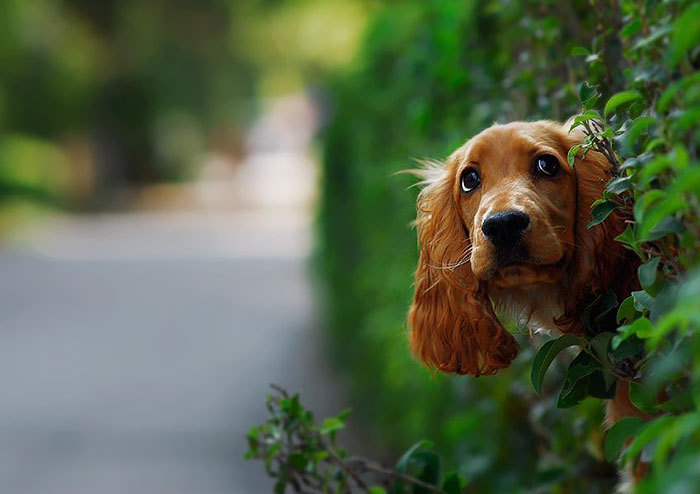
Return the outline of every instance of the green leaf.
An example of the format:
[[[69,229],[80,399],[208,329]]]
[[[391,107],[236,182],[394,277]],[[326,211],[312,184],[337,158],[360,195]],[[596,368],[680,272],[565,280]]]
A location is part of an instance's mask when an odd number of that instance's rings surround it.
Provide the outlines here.
[[[627,153],[632,153],[635,145],[643,133],[648,136],[648,129],[656,123],[656,121],[653,117],[647,116],[642,116],[634,120],[634,121],[631,127],[626,131],[623,137],[624,139],[624,148]]]
[[[670,59],[672,66],[678,64],[688,51],[700,43],[700,4],[695,3],[684,12],[675,22],[673,26],[673,34],[671,42]]]
[[[626,91],[620,92],[614,95],[609,99],[604,108],[604,116],[607,118],[610,113],[617,108],[623,105],[637,100],[641,98],[642,96],[640,92],[636,90],[628,90]]]
[[[605,371],[598,370],[590,375],[588,384],[587,395],[599,399],[611,399],[615,397],[617,379],[610,373]]]
[[[562,409],[570,408],[579,404],[582,400],[586,398],[588,394],[588,390],[590,375],[587,375],[580,379],[572,382],[570,386],[563,387],[558,398],[557,404],[557,408]]]
[[[634,335],[642,339],[650,337],[654,332],[654,327],[649,319],[645,317],[640,317],[630,324],[624,325],[618,328],[618,334],[612,339],[612,346],[614,350],[619,347],[623,341]]]
[[[654,413],[658,404],[658,401],[656,396],[656,392],[651,386],[635,382],[629,382],[629,397],[631,402],[636,408],[645,413],[650,414]]]
[[[342,429],[346,426],[343,421],[336,417],[331,417],[325,419],[322,424],[320,430],[321,434],[328,434],[335,431]]]
[[[423,440],[416,443],[403,454],[396,465],[396,470],[402,473],[411,475],[423,481],[432,485],[437,485],[440,475],[441,461],[438,455],[428,449],[434,445],[431,442]],[[391,494],[399,494],[405,492],[403,480],[397,479],[390,491]],[[412,492],[421,494],[430,492],[419,488],[414,488]]]
[[[616,321],[618,324],[626,320],[626,321],[631,322],[636,316],[637,312],[634,305],[634,300],[632,296],[629,296],[621,303],[618,309],[616,317]]]
[[[289,462],[291,466],[295,469],[299,471],[304,471],[308,463],[308,458],[304,454],[295,452],[289,455]]]
[[[611,332],[606,332],[596,335],[590,342],[591,348],[601,364],[605,367],[609,364],[608,350],[611,341],[615,334]]]
[[[592,208],[591,214],[592,218],[588,225],[589,229],[601,223],[618,207],[615,203],[609,201],[605,201]]]
[[[579,338],[571,334],[565,334],[555,340],[550,340],[541,347],[534,359],[531,374],[531,381],[536,392],[540,394],[543,380],[547,370],[557,355],[567,348],[574,345],[579,346],[581,345]]]
[[[588,377],[594,372],[599,369],[598,363],[583,349],[570,364],[567,370],[565,380],[558,399],[557,408],[568,408],[577,404],[587,395],[588,385]]]
[[[586,306],[579,316],[579,320],[582,326],[587,330],[597,333],[604,329],[606,315],[618,306],[617,297],[611,290],[596,297],[591,303]]]
[[[675,390],[671,393],[671,399],[663,403],[659,408],[663,411],[673,413],[687,412],[693,410],[695,405],[694,404],[691,388],[687,386],[679,391]]]
[[[584,145],[573,145],[569,150],[567,156],[567,160],[571,168],[572,167],[573,168],[576,157],[577,154],[582,147]]]
[[[411,466],[416,478],[430,485],[437,486],[440,478],[442,462],[440,458],[435,452],[427,450],[421,450],[414,453],[411,457]],[[413,494],[430,494],[429,490],[414,485],[413,490]]]
[[[345,422],[350,414],[351,414],[352,410],[351,408],[347,408],[342,411],[335,416],[341,421]]]
[[[642,451],[642,449],[656,439],[676,418],[672,416],[663,416],[651,422],[647,423],[637,434],[631,445],[629,447],[624,453],[623,458],[626,460],[633,458]]]
[[[652,151],[659,147],[660,147],[664,145],[666,141],[662,138],[655,138],[648,142],[644,149],[644,152],[647,153]]]
[[[633,357],[637,355],[644,350],[644,344],[638,337],[631,337],[616,345],[616,341],[613,337],[612,345],[613,349],[612,354],[613,358],[616,362],[620,362],[625,359]]]
[[[664,463],[674,447],[683,442],[686,437],[692,435],[697,435],[698,429],[700,429],[700,415],[697,413],[688,413],[675,418],[672,424],[666,427],[654,446],[653,470],[660,471],[665,466]]]
[[[660,222],[668,216],[680,210],[686,209],[688,205],[687,201],[679,194],[674,194],[661,201],[657,204],[652,206],[647,213],[644,214],[643,218],[640,222],[639,229],[639,238],[643,240],[647,240],[647,237]]]
[[[612,463],[616,461],[626,440],[635,435],[647,422],[640,418],[636,417],[625,417],[616,422],[610,429],[605,440],[604,450],[606,460]]]
[[[588,109],[581,114],[574,117],[571,128],[569,129],[569,133],[581,123],[586,121],[597,120],[601,122],[602,118],[597,110],[593,109]]]
[[[603,371],[598,368],[598,364],[593,360],[591,366],[594,366],[591,372],[587,372],[579,378],[575,378],[567,379],[558,398],[557,408],[563,409],[570,408],[577,405],[584,399],[589,396],[600,399],[610,399],[615,396],[616,380],[612,374]],[[586,371],[591,369],[587,366]]]
[[[638,223],[643,221],[645,212],[651,205],[667,197],[668,193],[664,190],[655,189],[644,193],[643,195],[636,200],[633,208],[634,216]]]
[[[596,86],[593,86],[586,82],[581,84],[579,91],[579,97],[581,102],[585,109],[589,109],[596,102],[599,97],[599,93]]]
[[[645,310],[651,310],[654,304],[654,300],[652,296],[643,290],[632,292],[632,296],[634,300],[635,309],[640,312],[642,312]]]
[[[695,72],[679,80],[668,86],[668,87],[661,96],[657,105],[660,112],[665,112],[670,104],[676,96],[688,87],[692,87],[700,82],[700,72]]]
[[[647,47],[655,42],[659,39],[667,35],[672,31],[672,27],[665,23],[664,23],[659,26],[652,27],[650,35],[645,37],[638,40],[633,47],[633,50],[639,50]]]
[[[614,239],[621,243],[626,247],[636,251],[638,245],[638,241],[635,235],[634,229],[631,225],[627,225],[627,226],[623,232]]]
[[[429,441],[425,440],[420,440],[411,446],[399,459],[396,465],[396,470],[403,473],[407,471],[408,466],[411,456],[416,452],[422,449],[428,449],[432,447],[433,443]]]
[[[638,267],[638,277],[641,284],[643,288],[647,288],[651,286],[655,283],[657,275],[657,271],[660,260],[660,258],[656,257]]]
[[[630,189],[631,187],[631,177],[618,177],[611,180],[607,185],[606,190],[614,194],[620,194]]]
[[[657,240],[669,234],[680,234],[685,230],[682,222],[672,216],[668,216],[659,222],[646,237],[647,242]]]
[[[326,459],[330,457],[330,455],[328,451],[320,450],[322,451],[317,451],[312,454],[312,458],[315,463],[319,463]]]
[[[641,30],[642,26],[640,19],[635,18],[625,25],[620,31],[621,36],[627,38],[632,36],[636,34]]]
[[[576,56],[581,55],[586,56],[590,55],[590,51],[587,49],[581,46],[576,46],[574,47],[573,47],[570,54],[573,56]]]
[[[465,478],[457,473],[452,473],[448,474],[445,478],[442,486],[442,490],[447,494],[461,494],[464,487],[466,487],[467,483]]]
[[[371,486],[369,489],[370,494],[386,494],[386,490],[383,488],[379,486]]]

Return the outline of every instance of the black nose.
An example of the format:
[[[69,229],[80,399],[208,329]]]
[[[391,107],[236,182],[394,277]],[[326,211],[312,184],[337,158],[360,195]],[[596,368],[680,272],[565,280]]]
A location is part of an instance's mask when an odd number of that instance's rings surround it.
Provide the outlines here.
[[[498,248],[507,249],[515,246],[530,223],[529,217],[524,213],[512,210],[510,211],[498,212],[487,217],[482,224],[482,231],[491,242]]]

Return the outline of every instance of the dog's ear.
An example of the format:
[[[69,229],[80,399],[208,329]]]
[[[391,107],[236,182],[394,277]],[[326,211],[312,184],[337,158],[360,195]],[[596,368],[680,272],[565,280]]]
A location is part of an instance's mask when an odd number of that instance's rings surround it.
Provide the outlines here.
[[[433,178],[426,180],[427,184],[419,194],[417,227],[420,256],[415,276],[415,291],[413,303],[409,312],[410,342],[414,355],[427,366],[448,373],[467,374],[475,376],[494,373],[498,370],[507,367],[517,354],[518,346],[513,336],[504,329],[495,316],[491,303],[472,272],[469,260],[471,249],[468,231],[460,219],[454,197],[451,176],[445,169],[432,170]]]
[[[561,331],[580,331],[576,316],[593,297],[612,289],[616,291],[630,277],[626,269],[629,265],[629,254],[615,237],[622,233],[625,227],[624,217],[615,210],[602,222],[589,228],[588,224],[592,221],[591,206],[595,201],[602,198],[606,185],[611,177],[611,165],[603,154],[590,150],[583,159],[580,152],[574,164],[577,186],[575,240],[575,247],[571,267],[569,292],[571,296],[565,307],[565,315],[557,323]],[[576,129],[568,135],[568,147],[583,143],[584,137],[582,130]],[[570,127],[570,121],[563,125],[566,133]]]

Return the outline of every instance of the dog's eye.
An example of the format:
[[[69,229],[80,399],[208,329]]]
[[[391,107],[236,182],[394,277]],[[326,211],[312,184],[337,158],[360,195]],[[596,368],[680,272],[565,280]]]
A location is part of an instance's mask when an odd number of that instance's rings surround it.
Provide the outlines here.
[[[477,188],[480,184],[480,176],[477,170],[473,168],[468,168],[463,171],[461,178],[461,185],[462,191],[467,193],[471,192]]]
[[[557,158],[551,155],[542,155],[535,158],[534,164],[535,172],[540,175],[551,177],[555,176],[559,172],[560,168],[559,162]]]

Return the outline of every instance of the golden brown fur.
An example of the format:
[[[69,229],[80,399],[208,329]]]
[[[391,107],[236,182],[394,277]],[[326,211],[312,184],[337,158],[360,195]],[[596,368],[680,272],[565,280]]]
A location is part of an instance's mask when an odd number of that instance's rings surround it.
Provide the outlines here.
[[[601,197],[610,176],[610,165],[602,155],[592,151],[583,159],[579,156],[573,169],[567,163],[568,149],[584,140],[580,132],[569,132],[569,125],[548,121],[494,125],[471,139],[453,153],[444,164],[435,164],[421,172],[424,187],[419,194],[417,224],[420,257],[415,276],[415,296],[409,315],[411,347],[417,358],[428,366],[444,372],[478,376],[493,373],[508,366],[518,353],[517,341],[499,322],[493,307],[518,318],[533,329],[546,329],[569,333],[582,333],[584,329],[578,321],[581,310],[598,294],[612,290],[622,299],[634,285],[634,257],[613,239],[625,229],[624,219],[615,212],[601,224],[589,229],[592,203]],[[491,214],[515,209],[528,215],[530,223],[522,235],[521,242],[529,257],[523,262],[499,265],[494,245],[482,233],[482,222]],[[542,177],[533,172],[533,159],[546,154],[555,157],[561,166],[556,177]],[[460,186],[461,173],[468,167],[479,171],[481,186],[466,194]],[[611,407],[617,412],[628,413],[623,403]],[[621,401],[629,402],[625,393],[619,393]]]

